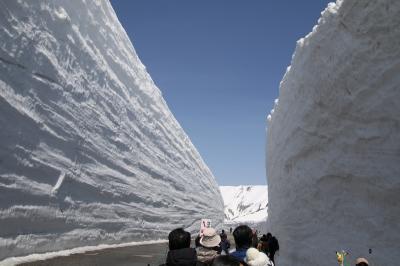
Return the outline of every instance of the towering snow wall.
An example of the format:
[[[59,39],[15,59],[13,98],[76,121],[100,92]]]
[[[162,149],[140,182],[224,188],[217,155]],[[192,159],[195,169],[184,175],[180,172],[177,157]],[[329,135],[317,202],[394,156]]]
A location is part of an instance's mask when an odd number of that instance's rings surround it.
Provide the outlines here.
[[[336,265],[335,251],[343,249],[350,252],[348,265],[354,265],[354,259],[359,256],[367,257],[373,265],[397,265],[400,258],[400,83],[400,1],[394,0],[365,1],[361,0],[344,0],[328,6],[313,31],[303,39],[299,40],[291,63],[281,83],[279,100],[268,118],[267,133],[267,170],[269,190],[269,219],[272,233],[277,235],[280,245],[280,253],[276,263],[283,266],[294,265]]]
[[[9,256],[88,245],[160,238],[179,225],[196,231],[202,217],[211,218],[215,227],[223,222],[223,203],[216,181],[187,136],[169,110],[160,92],[146,71],[108,1],[25,1],[8,0],[0,2],[0,228],[0,259]]]

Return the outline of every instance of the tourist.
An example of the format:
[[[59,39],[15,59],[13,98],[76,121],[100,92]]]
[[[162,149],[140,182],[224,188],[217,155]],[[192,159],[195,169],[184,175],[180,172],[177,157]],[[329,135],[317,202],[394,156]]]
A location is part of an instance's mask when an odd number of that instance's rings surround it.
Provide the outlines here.
[[[268,249],[268,253],[267,253],[272,262],[276,263],[275,262],[274,257],[275,257],[275,253],[279,250],[279,244],[277,238],[274,236],[272,236],[268,241],[268,245],[267,243]]]
[[[356,266],[369,266],[369,265],[368,261],[364,258],[358,258],[356,261]]]
[[[221,242],[221,238],[217,233],[215,229],[211,228],[205,228],[203,232],[203,234],[200,240],[200,242],[201,246],[196,249],[197,253],[197,257],[198,261],[200,261],[207,264],[207,265],[211,265],[212,261],[221,253],[220,242]]]
[[[257,247],[258,250],[266,254],[268,254],[268,241],[269,239],[267,235],[263,234],[261,238],[260,239],[259,243]]]
[[[252,232],[253,236],[252,234],[252,247],[257,248],[258,244],[258,239],[257,232],[258,234],[257,230],[253,229]]]
[[[272,239],[272,235],[269,231],[266,235],[266,239],[268,242],[271,237]]]
[[[191,237],[190,233],[181,228],[179,228],[170,232],[168,236],[169,244],[169,250],[165,264],[162,265],[167,266],[178,266],[185,265],[196,266],[205,265],[197,261],[196,249],[190,248]]]
[[[230,243],[228,239],[226,234],[224,232],[220,234],[221,240],[220,245],[221,249],[224,254],[222,255],[228,255],[229,253]]]
[[[236,246],[236,250],[233,252],[229,254],[234,257],[240,261],[244,261],[246,254],[247,249],[251,247],[252,241],[252,230],[246,225],[239,225],[233,232],[233,234]]]
[[[227,255],[223,255],[215,258],[212,263],[211,266],[238,266],[242,265],[238,260],[231,256]]]
[[[268,257],[265,253],[259,251],[255,248],[249,248],[246,253],[246,257],[245,262],[250,266],[273,266],[274,264]]]
[[[226,238],[227,238],[227,236],[224,230],[222,228],[221,234],[220,235],[221,239]]]

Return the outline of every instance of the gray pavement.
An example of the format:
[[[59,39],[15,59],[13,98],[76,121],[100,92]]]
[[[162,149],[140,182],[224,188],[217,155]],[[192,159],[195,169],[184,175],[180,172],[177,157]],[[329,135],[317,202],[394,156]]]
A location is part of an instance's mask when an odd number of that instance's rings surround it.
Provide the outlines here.
[[[69,256],[59,257],[48,260],[19,264],[25,266],[48,266],[52,265],[63,266],[71,265],[82,266],[104,266],[108,265],[115,266],[148,266],[146,265],[157,266],[165,262],[168,250],[168,243],[159,243],[157,244],[150,244],[127,247],[115,248],[106,249],[88,252],[81,254],[74,254]],[[231,244],[231,248],[234,248],[234,241],[232,235],[228,233],[228,238]],[[191,246],[195,246],[193,242]]]
[[[30,266],[47,266],[51,265],[64,266],[68,265],[87,266],[91,265],[102,266],[110,265],[113,266],[123,266],[127,265],[134,266],[159,265],[165,262],[166,255],[168,251],[168,246],[166,242],[161,244],[152,244],[119,248],[115,248],[93,251],[81,254],[75,254],[65,257],[59,257],[47,260],[21,264],[19,265]]]

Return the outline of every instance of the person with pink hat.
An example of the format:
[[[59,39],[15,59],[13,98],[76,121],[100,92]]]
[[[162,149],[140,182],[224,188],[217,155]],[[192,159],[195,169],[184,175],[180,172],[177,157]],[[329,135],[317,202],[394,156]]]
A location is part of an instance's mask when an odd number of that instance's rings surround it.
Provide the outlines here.
[[[219,235],[214,228],[205,228],[199,242],[201,246],[196,249],[197,253],[197,258],[198,260],[207,264],[211,264],[214,259],[215,258],[220,255],[221,249],[219,245],[221,241],[221,239]]]

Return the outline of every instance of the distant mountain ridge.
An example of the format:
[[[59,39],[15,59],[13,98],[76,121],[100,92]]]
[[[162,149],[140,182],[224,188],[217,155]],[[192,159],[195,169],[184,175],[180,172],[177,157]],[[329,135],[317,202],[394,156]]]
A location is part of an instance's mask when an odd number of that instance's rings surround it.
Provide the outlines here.
[[[220,186],[220,190],[223,198],[224,204],[225,223],[233,224],[238,223],[255,223],[266,222],[268,215],[268,186],[264,185],[241,185],[239,186]]]

